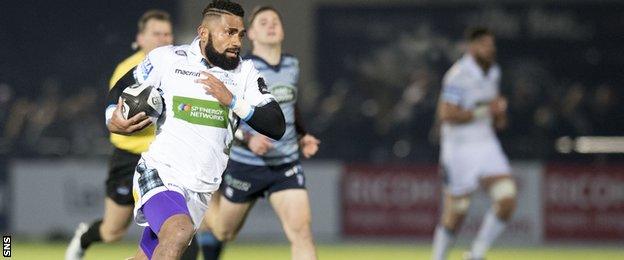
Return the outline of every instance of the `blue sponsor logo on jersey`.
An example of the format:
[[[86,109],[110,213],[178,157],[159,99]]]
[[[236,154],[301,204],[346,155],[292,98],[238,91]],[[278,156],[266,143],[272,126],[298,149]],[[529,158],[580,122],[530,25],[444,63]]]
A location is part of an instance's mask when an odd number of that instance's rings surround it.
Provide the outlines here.
[[[153,65],[152,65],[150,60],[148,56],[141,64],[141,69],[143,76],[143,80],[147,79],[147,78],[153,69]]]

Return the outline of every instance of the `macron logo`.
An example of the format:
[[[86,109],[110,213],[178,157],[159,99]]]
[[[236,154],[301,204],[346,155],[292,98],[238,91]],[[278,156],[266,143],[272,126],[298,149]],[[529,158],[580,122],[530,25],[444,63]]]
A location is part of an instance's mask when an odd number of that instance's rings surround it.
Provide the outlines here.
[[[180,74],[186,76],[192,76],[199,77],[200,75],[200,73],[199,72],[187,71],[188,70],[175,69],[175,73],[178,74]]]

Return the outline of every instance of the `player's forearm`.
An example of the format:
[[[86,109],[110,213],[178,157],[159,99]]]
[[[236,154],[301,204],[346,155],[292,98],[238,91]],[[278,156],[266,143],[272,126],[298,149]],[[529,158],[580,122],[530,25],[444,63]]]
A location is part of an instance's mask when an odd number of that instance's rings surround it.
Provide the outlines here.
[[[122,76],[118,81],[114,83],[113,87],[109,90],[107,97],[107,107],[111,105],[116,105],[117,103],[119,98],[123,92],[125,88],[132,85],[136,83],[136,81],[134,78],[133,71],[134,71],[136,67],[131,69]]]
[[[458,106],[446,103],[442,103],[439,108],[439,118],[444,122],[455,124],[461,124],[469,122],[474,119],[474,115],[473,111],[461,109]]]
[[[294,123],[296,132],[299,138],[301,138],[307,134],[307,132],[304,125],[302,119],[303,121],[301,114],[300,116],[300,111],[297,105],[295,105],[295,119]]]
[[[274,100],[262,106],[254,107],[245,104],[244,100],[236,100],[232,108],[236,114],[244,120],[252,128],[259,133],[264,135],[272,139],[277,140],[281,139],[285,131],[285,121],[283,113],[278,103]]]
[[[505,129],[508,125],[508,119],[506,114],[501,114],[494,117],[494,125],[496,129],[501,130]]]
[[[110,88],[107,97],[105,113],[105,122],[107,126],[108,126],[113,115],[113,111],[114,111],[117,105],[119,99],[125,88],[131,85],[136,83],[136,82],[132,73],[136,67],[131,69],[118,80],[114,84],[112,88]]]

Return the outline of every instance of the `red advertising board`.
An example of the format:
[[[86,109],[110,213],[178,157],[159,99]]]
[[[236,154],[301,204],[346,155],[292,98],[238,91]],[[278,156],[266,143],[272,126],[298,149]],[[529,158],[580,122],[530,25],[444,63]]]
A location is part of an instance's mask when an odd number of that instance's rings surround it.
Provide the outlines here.
[[[624,240],[624,165],[595,166],[566,164],[551,164],[546,167],[543,183],[544,233],[544,238],[549,241],[578,240],[607,241]]]
[[[406,236],[420,238],[430,238],[438,219],[438,209],[440,202],[440,179],[436,165],[412,165],[408,166],[386,165],[347,165],[343,173],[341,183],[342,221],[343,235],[350,236]]]

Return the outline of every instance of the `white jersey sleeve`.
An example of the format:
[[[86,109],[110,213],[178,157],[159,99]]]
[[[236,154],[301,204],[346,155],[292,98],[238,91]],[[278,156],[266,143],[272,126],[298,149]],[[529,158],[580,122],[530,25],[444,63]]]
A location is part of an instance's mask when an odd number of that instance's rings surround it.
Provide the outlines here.
[[[158,87],[161,79],[168,66],[169,66],[174,46],[170,45],[157,48],[149,52],[145,59],[139,64],[133,73],[136,81],[140,84],[146,83],[153,84]]]
[[[260,74],[253,66],[253,64],[249,61],[244,61],[250,63],[251,65],[250,71],[247,76],[243,97],[250,105],[255,106],[261,106],[266,104],[275,99],[269,91],[264,79]]]
[[[443,83],[441,96],[441,100],[448,103],[459,106],[465,105],[465,100],[467,93],[468,89],[468,85],[470,80],[465,74],[461,72],[457,66],[455,66],[448,71],[443,80]]]

